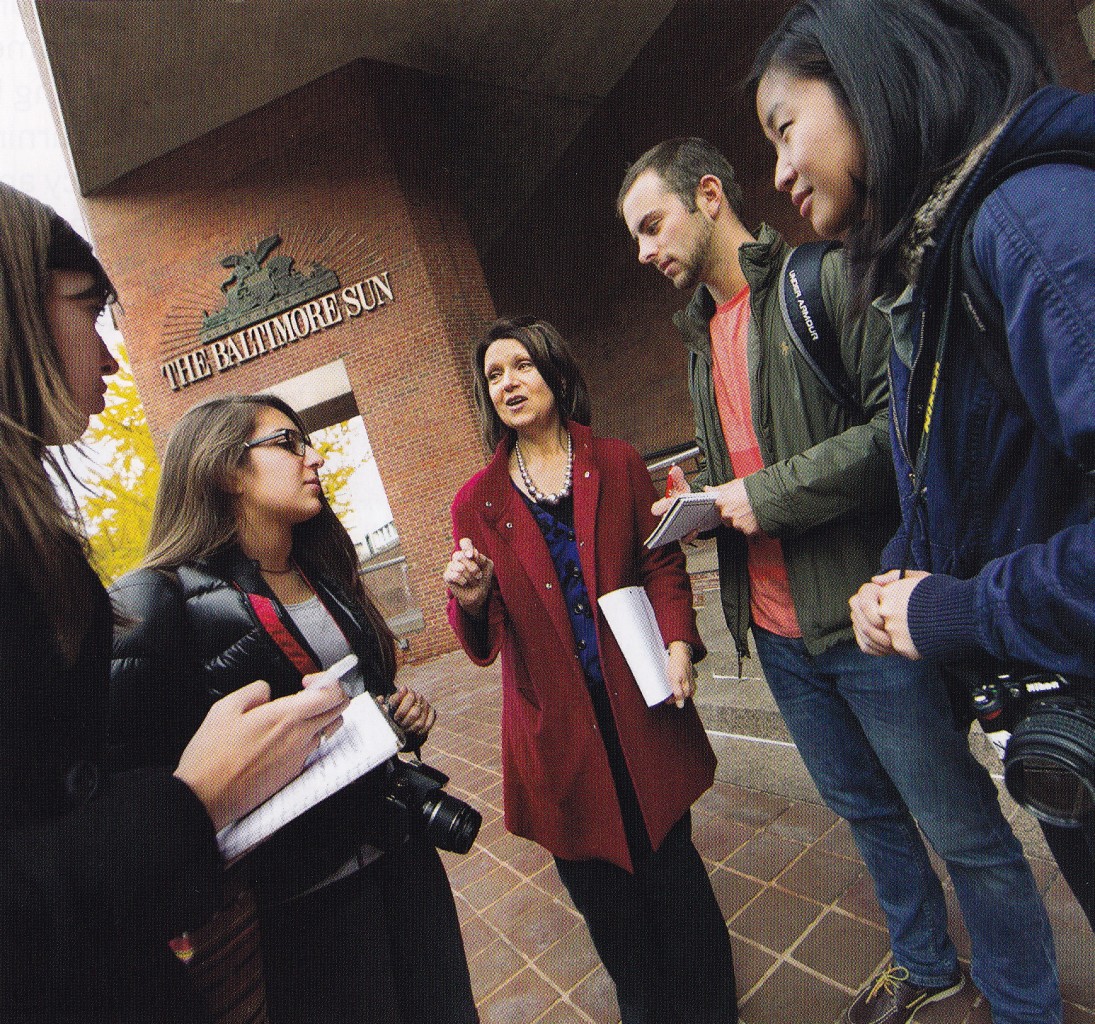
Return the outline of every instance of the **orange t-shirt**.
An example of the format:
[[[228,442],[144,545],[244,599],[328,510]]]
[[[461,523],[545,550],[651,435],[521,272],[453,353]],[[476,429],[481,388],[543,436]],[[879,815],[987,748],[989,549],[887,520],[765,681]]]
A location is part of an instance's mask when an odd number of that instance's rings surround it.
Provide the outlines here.
[[[714,391],[726,445],[735,477],[740,479],[763,468],[764,464],[752,420],[747,355],[748,330],[750,318],[749,290],[747,286],[718,308],[710,323]],[[761,532],[748,540],[748,568],[750,583],[750,611],[753,624],[783,637],[797,637],[801,635],[794,609],[780,541]]]

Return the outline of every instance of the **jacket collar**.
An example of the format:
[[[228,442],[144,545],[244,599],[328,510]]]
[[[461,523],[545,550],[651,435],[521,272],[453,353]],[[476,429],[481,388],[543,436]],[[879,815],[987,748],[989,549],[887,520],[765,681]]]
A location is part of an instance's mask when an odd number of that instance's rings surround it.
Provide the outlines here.
[[[751,292],[757,293],[771,286],[782,270],[784,256],[789,247],[779,234],[766,224],[761,224],[756,239],[741,246],[738,251],[739,262]],[[698,355],[710,357],[710,322],[718,307],[707,285],[700,284],[685,309],[674,314],[673,321],[682,334],[687,348]]]
[[[957,227],[985,194],[984,189],[992,186],[994,176],[1006,165],[1021,157],[1035,157],[1039,154],[1062,150],[1072,150],[1092,153],[1095,149],[1092,125],[1095,121],[1095,97],[1057,86],[1048,86],[1035,93],[1022,103],[988,146],[987,150],[967,178],[957,198],[950,204],[941,228],[933,239],[934,245],[927,249],[921,282],[927,281],[937,262],[937,257]]]
[[[572,633],[555,567],[536,521],[509,477],[509,459],[513,444],[512,440],[503,440],[497,447],[481,478],[473,498],[483,519],[493,525],[498,536],[513,552],[513,564],[522,571],[560,637],[567,640]],[[594,461],[593,445],[594,437],[590,428],[571,422],[568,426],[573,442],[572,486],[575,532],[585,582],[591,595],[597,593],[596,567],[593,556],[600,491],[600,473]]]
[[[323,577],[302,564],[302,571],[352,648],[358,653],[367,688],[373,693],[388,693],[394,688],[387,680],[382,678],[377,667],[381,661],[374,630],[355,600],[335,581]],[[316,654],[262,576],[258,562],[250,558],[235,544],[229,544],[189,569],[180,570],[191,574],[195,570],[206,578],[201,582],[209,587],[227,584],[238,588],[244,594],[257,594],[272,600],[280,619],[299,644],[314,658]]]

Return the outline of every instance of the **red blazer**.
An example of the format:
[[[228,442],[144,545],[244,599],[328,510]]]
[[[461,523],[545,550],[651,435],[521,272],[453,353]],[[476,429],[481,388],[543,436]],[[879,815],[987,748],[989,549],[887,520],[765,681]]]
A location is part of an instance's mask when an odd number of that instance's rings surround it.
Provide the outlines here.
[[[502,759],[506,826],[512,833],[532,839],[563,859],[604,859],[631,870],[620,809],[555,569],[539,528],[508,477],[509,443],[500,444],[488,466],[462,487],[451,506],[455,541],[465,536],[494,561],[495,584],[489,601],[486,627],[476,628],[450,594],[448,612],[453,629],[471,660],[485,666],[502,653]],[[693,646],[697,660],[706,653],[698,634],[684,557],[676,544],[648,551],[641,544],[656,522],[649,510],[657,495],[638,451],[621,441],[595,438],[589,429],[572,423],[574,522],[584,580],[593,604],[602,668],[623,751],[653,847],[657,849],[672,826],[713,781],[715,758],[693,705],[647,707],[596,601],[600,595],[632,584],[646,587],[665,641],[684,640]]]

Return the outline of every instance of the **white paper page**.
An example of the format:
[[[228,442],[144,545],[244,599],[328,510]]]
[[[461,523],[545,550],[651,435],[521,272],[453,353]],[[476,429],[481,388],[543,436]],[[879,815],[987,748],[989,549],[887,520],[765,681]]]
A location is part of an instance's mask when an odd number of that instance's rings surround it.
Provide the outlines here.
[[[652,707],[663,702],[672,695],[667,669],[668,655],[653,608],[643,587],[633,586],[616,590],[600,597],[598,602],[623,653],[648,706]]]
[[[398,740],[371,694],[365,693],[352,699],[343,714],[343,724],[330,740],[324,739],[301,774],[248,815],[217,833],[218,844],[225,859],[230,860],[247,851],[287,823],[394,755],[398,749]]]

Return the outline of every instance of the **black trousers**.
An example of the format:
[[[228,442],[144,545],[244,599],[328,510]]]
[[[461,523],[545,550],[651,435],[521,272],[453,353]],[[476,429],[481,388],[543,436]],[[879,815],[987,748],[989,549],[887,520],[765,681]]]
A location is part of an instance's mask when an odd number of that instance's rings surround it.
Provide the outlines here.
[[[1088,820],[1078,828],[1066,828],[1042,823],[1042,829],[1050,849],[1065,879],[1085,914],[1093,931],[1095,931],[1095,821],[1089,816]]]
[[[736,986],[728,933],[700,855],[691,841],[691,815],[687,812],[670,831],[658,851],[653,850],[626,763],[605,685],[600,681],[589,683],[590,694],[618,797],[626,838],[635,873],[601,860],[569,861],[555,858],[556,867],[576,909],[583,915],[594,945],[615,986],[623,1024],[732,1024],[737,1021]]]
[[[288,903],[261,908],[262,947],[268,1014],[272,1024],[479,1024],[452,891],[435,847],[416,837],[348,877]]]
[[[687,813],[673,828],[659,849],[651,853],[633,874],[613,864],[599,860],[569,861],[556,858],[555,864],[576,908],[584,917],[594,945],[615,985],[623,1024],[733,1024],[738,1020],[733,962],[727,929],[701,857],[691,841],[691,817]]]

